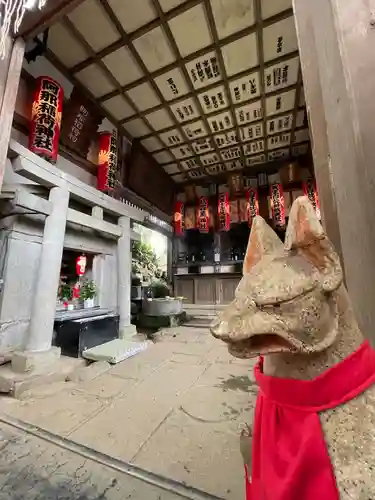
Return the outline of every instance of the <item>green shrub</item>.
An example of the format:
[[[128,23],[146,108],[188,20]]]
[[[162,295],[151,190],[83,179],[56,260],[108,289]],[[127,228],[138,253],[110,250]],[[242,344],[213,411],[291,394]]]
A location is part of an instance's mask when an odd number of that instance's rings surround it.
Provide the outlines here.
[[[160,280],[153,280],[151,284],[151,289],[153,298],[164,298],[171,295],[171,292],[169,286],[164,281]]]
[[[97,294],[97,288],[95,282],[92,280],[84,280],[80,287],[80,298],[83,300],[94,299]]]
[[[71,286],[63,282],[60,282],[60,284],[58,292],[58,296],[60,300],[67,301],[71,300],[73,295],[73,291]]]

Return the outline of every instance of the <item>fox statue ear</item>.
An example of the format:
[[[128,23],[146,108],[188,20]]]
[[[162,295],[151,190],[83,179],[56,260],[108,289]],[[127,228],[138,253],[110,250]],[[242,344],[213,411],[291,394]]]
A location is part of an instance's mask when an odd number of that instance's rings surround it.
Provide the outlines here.
[[[288,227],[286,232],[285,241],[285,249],[288,251],[296,251],[300,254],[308,261],[315,266],[319,273],[323,290],[329,292],[336,290],[342,282],[343,278],[341,266],[339,258],[334,249],[332,244],[327,237],[312,205],[306,196],[296,198],[290,211]]]
[[[252,226],[247,247],[246,253],[243,266],[243,274],[249,273],[253,266],[255,266],[266,254],[270,254],[278,250],[282,249],[282,242],[278,236],[270,226],[266,223],[262,217],[256,216],[252,223]]]

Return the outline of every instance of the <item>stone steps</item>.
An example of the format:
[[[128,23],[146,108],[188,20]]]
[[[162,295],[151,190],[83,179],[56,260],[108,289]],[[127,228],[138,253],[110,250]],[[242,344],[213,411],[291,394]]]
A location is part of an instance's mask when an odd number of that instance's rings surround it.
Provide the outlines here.
[[[209,328],[210,324],[225,307],[224,305],[215,305],[188,304],[184,304],[184,309],[186,312],[188,317],[188,321],[183,324],[186,326],[200,328],[205,327]]]
[[[44,386],[58,382],[63,382],[76,370],[87,364],[86,360],[69,358],[63,356],[51,364],[43,365],[34,369],[22,373],[16,372],[12,369],[11,363],[0,366],[0,394],[7,394],[17,399],[25,392],[37,387]]]
[[[184,309],[189,317],[200,318],[204,318],[208,317],[214,319],[225,307],[225,305],[219,305],[213,304],[215,305],[193,304],[184,304]]]

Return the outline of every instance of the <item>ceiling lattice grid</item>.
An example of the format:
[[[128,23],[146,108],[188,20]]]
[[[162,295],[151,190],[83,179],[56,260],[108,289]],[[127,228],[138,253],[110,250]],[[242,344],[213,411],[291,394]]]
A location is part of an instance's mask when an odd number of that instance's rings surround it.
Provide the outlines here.
[[[175,182],[181,183],[265,163],[282,158],[291,158],[306,154],[309,140],[294,18],[290,0],[86,0],[50,29],[47,57],[66,69],[73,79],[85,87],[130,139],[138,139],[171,176]]]

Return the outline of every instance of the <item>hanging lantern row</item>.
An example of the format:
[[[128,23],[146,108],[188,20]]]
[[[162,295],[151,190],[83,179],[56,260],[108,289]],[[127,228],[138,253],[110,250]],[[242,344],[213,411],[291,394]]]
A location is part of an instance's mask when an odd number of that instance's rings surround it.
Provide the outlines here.
[[[310,179],[303,183],[303,189],[304,195],[308,197],[309,200],[313,206],[316,212],[316,214],[319,220],[321,220],[321,215],[319,202],[317,189],[316,185],[316,181],[314,179],[310,178]]]
[[[30,127],[29,142],[29,150],[42,157],[50,162],[55,163],[58,156],[64,97],[64,93],[61,85],[51,78],[47,76],[42,76],[36,79],[36,87],[33,98]],[[99,135],[99,147],[97,181],[97,188],[101,191],[107,192],[113,190],[116,186],[116,180],[118,159],[117,146],[117,137],[115,129],[113,132],[104,132]]]
[[[282,184],[278,183],[279,184],[272,184],[270,188],[270,197],[272,213],[272,217],[275,227],[280,228],[284,228],[286,223],[285,214],[285,205],[283,189]]]
[[[32,107],[29,140],[29,150],[51,162],[56,162],[58,154],[62,114],[64,95],[62,87],[50,77],[39,77],[36,81],[36,87]]]
[[[97,189],[104,192],[113,190],[116,185],[117,161],[117,137],[115,131],[111,132],[104,132],[100,134],[99,139],[98,175],[97,176]]]
[[[250,226],[255,216],[259,215],[259,211],[258,192],[257,188],[250,188],[246,190],[246,198],[239,200],[229,201],[229,192],[219,194],[217,207],[218,231],[229,231],[231,222],[247,222]],[[207,197],[201,196],[197,207],[185,207],[184,203],[180,201],[175,202],[174,215],[174,230],[176,235],[182,235],[186,229],[192,229],[196,228],[203,233],[207,233],[210,227],[214,226],[214,217]]]

